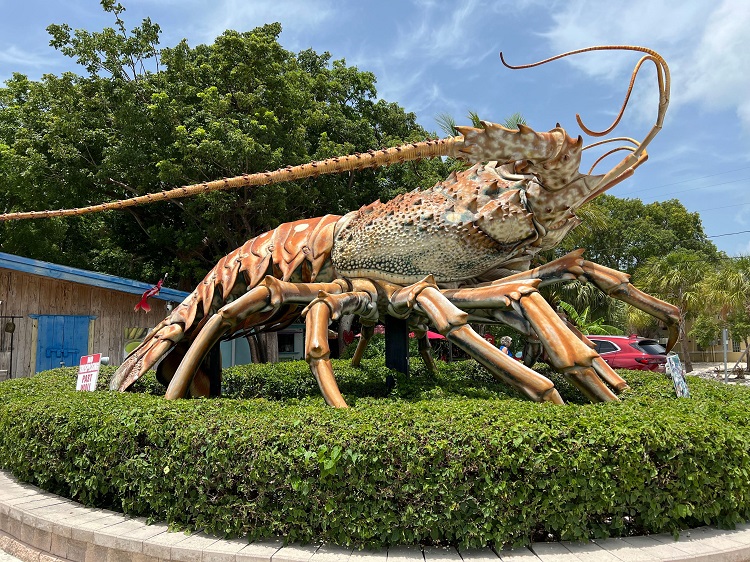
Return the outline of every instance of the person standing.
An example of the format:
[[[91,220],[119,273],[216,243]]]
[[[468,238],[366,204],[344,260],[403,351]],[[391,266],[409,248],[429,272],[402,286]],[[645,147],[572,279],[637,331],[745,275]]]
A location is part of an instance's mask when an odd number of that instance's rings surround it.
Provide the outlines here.
[[[510,349],[512,342],[512,338],[509,336],[504,336],[500,338],[500,345],[499,349],[504,353],[511,357],[514,357]]]

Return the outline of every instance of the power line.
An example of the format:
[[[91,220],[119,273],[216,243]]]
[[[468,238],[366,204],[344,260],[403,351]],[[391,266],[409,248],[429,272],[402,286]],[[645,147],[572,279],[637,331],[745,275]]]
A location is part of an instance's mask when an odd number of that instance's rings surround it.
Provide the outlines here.
[[[706,209],[702,209],[700,212],[701,214],[710,211],[736,207],[740,206],[749,205],[750,201],[746,203],[739,203],[735,204],[716,207]]]
[[[741,231],[716,235],[708,236],[710,235],[705,236],[708,238],[711,238],[727,236],[735,235],[739,234],[750,233],[750,230],[744,230],[746,231]]]
[[[744,167],[708,175],[701,176],[679,181],[660,185],[653,188],[646,188],[635,190],[630,193],[636,193],[644,191],[648,191],[661,188],[688,182],[701,180],[729,173],[733,173],[739,171],[750,169],[750,166],[746,166]]]
[[[726,181],[726,182],[715,183],[708,185],[691,188],[686,189],[677,191],[669,192],[660,194],[659,197],[664,197],[669,195],[673,195],[687,192],[692,191],[714,187],[750,180],[750,178],[741,178],[739,179]],[[648,188],[638,191],[653,191],[659,188]]]

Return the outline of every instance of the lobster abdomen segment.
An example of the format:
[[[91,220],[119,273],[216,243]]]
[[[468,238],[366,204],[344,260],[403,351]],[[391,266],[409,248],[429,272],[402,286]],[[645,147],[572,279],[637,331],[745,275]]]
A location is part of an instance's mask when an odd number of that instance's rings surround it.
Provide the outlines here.
[[[334,227],[341,217],[336,215],[325,216],[285,223],[274,229],[249,240],[220,260],[191,294],[173,312],[169,321],[184,323],[185,331],[193,324],[200,304],[202,314],[207,315],[211,310],[256,286],[268,274],[285,281],[293,280],[303,282],[321,281],[321,272],[325,278],[333,243]]]

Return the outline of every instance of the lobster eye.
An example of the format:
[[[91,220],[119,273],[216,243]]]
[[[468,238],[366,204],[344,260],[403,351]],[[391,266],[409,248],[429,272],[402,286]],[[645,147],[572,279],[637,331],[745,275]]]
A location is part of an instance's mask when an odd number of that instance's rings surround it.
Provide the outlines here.
[[[567,154],[563,156],[562,160],[565,162],[569,160],[569,154],[568,156]]]

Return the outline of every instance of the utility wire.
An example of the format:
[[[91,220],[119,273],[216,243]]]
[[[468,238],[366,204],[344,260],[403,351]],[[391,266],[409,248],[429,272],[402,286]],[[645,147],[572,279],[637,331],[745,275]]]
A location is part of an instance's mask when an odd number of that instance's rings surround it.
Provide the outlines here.
[[[708,175],[701,176],[679,181],[661,185],[651,188],[644,188],[632,191],[631,193],[635,193],[652,190],[688,182],[701,180],[729,173],[733,173],[739,171],[750,169],[750,166],[746,166],[744,167]]]
[[[708,185],[702,186],[676,191],[658,194],[661,198],[669,195],[673,195],[687,192],[730,184],[745,181],[749,181],[750,178],[742,178],[734,180],[729,180],[725,182],[715,183]],[[654,191],[658,189],[658,187],[654,188],[647,188],[639,191]],[[621,196],[624,197],[629,197],[629,193]]]
[[[735,235],[739,234],[750,233],[750,230],[744,230],[746,231],[741,231],[716,235],[706,236],[707,238],[711,238],[727,236]]]
[[[724,209],[729,208],[733,208],[750,204],[750,202],[746,202],[748,203],[739,203],[735,204],[716,207],[706,209],[702,209],[700,212],[701,214],[710,211]]]

